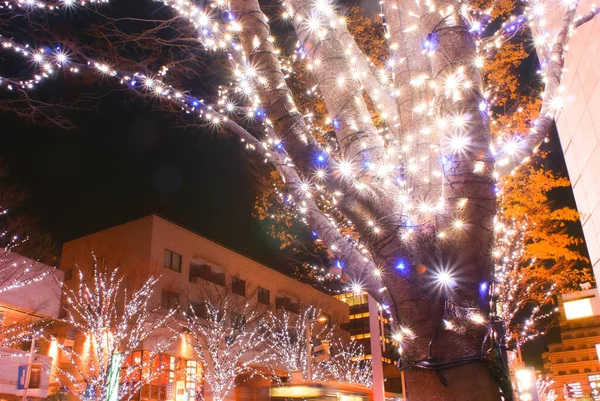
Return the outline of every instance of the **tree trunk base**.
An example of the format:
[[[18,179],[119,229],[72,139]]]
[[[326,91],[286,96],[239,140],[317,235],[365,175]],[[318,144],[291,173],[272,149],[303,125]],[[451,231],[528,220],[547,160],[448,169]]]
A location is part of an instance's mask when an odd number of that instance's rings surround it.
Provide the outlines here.
[[[469,364],[441,371],[442,376],[446,382],[448,386],[443,385],[435,371],[427,371],[420,369],[409,369],[405,372],[406,388],[406,399],[409,401],[499,401],[501,398],[498,384],[487,367],[484,363],[472,363]]]

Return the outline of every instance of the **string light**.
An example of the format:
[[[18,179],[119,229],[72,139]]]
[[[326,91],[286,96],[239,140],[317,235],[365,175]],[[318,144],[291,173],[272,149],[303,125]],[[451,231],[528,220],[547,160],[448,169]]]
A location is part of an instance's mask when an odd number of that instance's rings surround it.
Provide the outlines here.
[[[205,10],[187,0],[161,0],[160,2],[193,27],[200,47],[209,52],[224,52],[232,72],[231,85],[220,86],[216,96],[204,99],[170,85],[167,67],[153,74],[120,70],[115,60],[98,60],[81,56],[73,49],[58,47],[52,50],[18,43],[3,37],[1,51],[28,61],[32,70],[28,79],[0,77],[0,88],[10,92],[29,94],[47,80],[62,74],[72,76],[88,73],[118,82],[136,93],[166,101],[215,129],[228,129],[237,134],[248,150],[256,152],[267,162],[271,162],[283,178],[273,191],[289,208],[284,212],[315,230],[319,241],[338,259],[350,260],[373,271],[369,282],[352,284],[352,291],[360,292],[365,288],[382,290],[383,275],[369,251],[372,240],[392,235],[408,243],[420,227],[434,228],[436,238],[450,241],[471,229],[469,198],[461,196],[451,202],[444,176],[461,164],[478,144],[470,134],[476,120],[494,118],[491,109],[499,103],[490,88],[481,88],[470,70],[483,68],[501,46],[529,25],[536,30],[536,43],[548,57],[542,76],[545,81],[557,80],[552,74],[559,64],[563,54],[554,54],[553,45],[564,38],[546,31],[545,3],[537,1],[526,7],[524,15],[510,18],[488,39],[481,36],[491,20],[489,11],[483,12],[465,4],[440,8],[431,0],[404,11],[410,20],[399,32],[407,36],[420,35],[418,21],[425,10],[432,15],[439,15],[444,29],[465,19],[478,48],[466,65],[452,64],[438,77],[422,70],[407,83],[399,83],[399,73],[406,65],[406,58],[399,54],[400,42],[384,20],[383,27],[392,55],[379,67],[359,50],[351,36],[345,34],[345,21],[328,1],[310,2],[307,7],[298,7],[299,0],[282,3],[282,18],[292,24],[301,39],[292,55],[283,55],[272,35],[250,38],[250,50],[243,39],[244,27],[242,16],[229,9],[226,1],[213,1]],[[477,160],[468,166],[473,172],[494,180],[499,168],[511,169],[536,148],[548,118],[560,110],[565,99],[558,85],[548,85],[540,118],[533,123],[530,132],[514,136],[501,136],[491,149],[499,162]],[[306,89],[306,95],[322,100],[346,94],[351,101],[328,116],[317,115],[311,110],[301,110],[284,83],[302,72],[317,78],[326,76],[332,60],[318,55],[319,43],[338,36],[346,68]],[[4,10],[19,9],[30,13],[103,6],[106,0],[59,1],[7,0],[0,7]],[[264,94],[275,89],[286,94],[278,99],[291,116],[303,116],[291,133],[277,133],[265,107]],[[341,207],[348,197],[353,197],[372,207],[376,195],[392,199],[384,213],[349,215]],[[255,53],[268,54],[276,60],[284,78],[271,88],[274,79],[249,61]],[[408,111],[419,122],[416,127],[402,127],[395,104],[404,102],[411,93],[419,93],[419,100],[411,101]],[[436,58],[441,49],[437,28],[422,42],[422,52],[408,57]],[[301,171],[288,140],[310,147],[313,166]],[[458,103],[474,97],[478,99],[472,112],[447,112],[444,105]],[[436,273],[435,281],[444,288],[457,283],[447,271]],[[510,265],[498,262],[494,280],[501,283]],[[399,229],[390,230],[381,220],[383,216],[402,216],[401,221],[392,221]],[[238,119],[263,132],[254,136],[237,123]],[[570,33],[587,15],[567,21]],[[374,105],[372,114],[363,97],[364,91]],[[441,216],[451,223],[438,225],[430,224]],[[393,2],[381,1],[383,18],[387,8]],[[395,265],[397,271],[407,273],[404,263]],[[504,256],[501,242],[493,252]],[[362,226],[367,226],[369,235],[360,234]],[[577,3],[568,1],[567,8],[573,9]],[[347,272],[360,266],[348,266]]]

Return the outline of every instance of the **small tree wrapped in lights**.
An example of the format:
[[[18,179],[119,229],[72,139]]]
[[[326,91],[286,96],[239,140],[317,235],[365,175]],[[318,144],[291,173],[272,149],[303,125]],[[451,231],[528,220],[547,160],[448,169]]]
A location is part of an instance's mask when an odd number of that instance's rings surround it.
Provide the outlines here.
[[[270,313],[266,324],[267,332],[266,340],[267,339],[268,346],[274,357],[271,366],[273,371],[283,370],[287,372],[288,376],[295,371],[300,371],[306,379],[307,376],[307,342],[309,339],[306,338],[307,328],[310,325],[312,337],[323,339],[327,339],[331,337],[331,332],[327,326],[320,325],[316,322],[316,318],[320,315],[320,311],[313,307],[308,307],[298,315],[292,314],[285,310],[277,313]],[[279,375],[274,375],[276,379],[280,379]]]
[[[56,379],[78,399],[84,401],[118,401],[129,400],[145,384],[151,381],[154,373],[149,368],[159,355],[168,349],[173,337],[170,330],[166,329],[167,323],[172,317],[174,309],[158,315],[159,308],[152,305],[153,291],[159,279],[151,276],[139,288],[129,291],[117,269],[111,272],[100,270],[96,271],[90,282],[80,270],[77,287],[73,289],[66,287],[64,291],[67,317],[63,320],[73,332],[76,342],[74,347],[58,344],[59,349],[69,362],[65,366],[59,365],[53,367],[52,372],[56,374]],[[134,357],[134,351],[145,350],[143,358]]]
[[[223,401],[235,385],[238,378],[260,374],[258,367],[266,362],[271,352],[266,345],[263,334],[263,323],[260,312],[249,303],[229,302],[234,296],[227,296],[226,299],[207,301],[198,306],[204,310],[196,310],[192,307],[185,313],[186,321],[183,325],[191,340],[190,344],[196,357],[203,367],[203,374],[198,385],[210,394],[214,401]]]
[[[372,364],[370,359],[365,359],[364,348],[354,340],[344,341],[338,338],[333,341],[331,348],[331,357],[324,361],[318,364],[316,379],[319,381],[336,381],[340,382],[360,384],[371,387],[373,382],[372,371]]]
[[[343,274],[379,299],[396,329],[407,328],[416,334],[402,345],[406,381],[412,401],[437,400],[500,400],[501,393],[487,363],[481,363],[495,347],[487,325],[493,269],[494,224],[497,208],[496,179],[510,173],[546,139],[566,97],[560,91],[567,43],[577,29],[600,14],[600,7],[575,0],[560,4],[539,0],[517,7],[513,1],[385,0],[378,2],[381,19],[359,46],[360,32],[351,33],[341,6],[330,0],[291,0],[283,2],[275,19],[271,2],[254,0],[204,1],[162,0],[154,9],[149,5],[129,7],[127,22],[95,11],[106,3],[90,0],[4,0],[2,7],[2,52],[15,59],[2,74],[0,89],[7,94],[0,107],[62,126],[67,124],[62,113],[35,89],[56,76],[66,76],[64,83],[83,75],[125,88],[168,111],[179,110],[191,124],[200,124],[236,135],[245,148],[256,153],[282,179],[278,197],[295,209],[294,217],[307,226],[330,255],[343,266]],[[498,86],[503,81],[511,87],[519,80],[505,78],[519,69],[497,69],[498,74],[485,76],[486,66],[514,41],[527,42],[533,30],[540,57],[544,99],[529,104],[534,111],[526,126],[491,137],[490,127],[499,125],[498,109],[512,107],[511,95]],[[77,10],[103,20],[71,38],[45,28],[36,18],[63,21],[62,13]],[[211,95],[204,87],[202,61],[215,61],[217,51],[231,72],[230,84],[217,87]],[[270,27],[280,20],[287,21],[298,39],[294,51],[280,46]],[[438,296],[449,288],[436,286],[435,277],[446,272],[454,273],[457,285],[450,296]],[[460,331],[450,329],[448,312],[463,318]],[[386,43],[386,52],[372,52],[374,43]],[[308,106],[300,100],[300,92],[310,98]],[[550,13],[557,24],[548,24]],[[311,78],[300,81],[302,73]],[[78,28],[86,18],[78,18]]]
[[[494,314],[506,324],[506,342],[517,347],[541,334],[558,321],[557,306],[553,305],[558,294],[577,290],[580,283],[593,280],[588,260],[581,253],[578,248],[584,239],[572,235],[567,229],[568,225],[579,221],[579,214],[575,209],[565,206],[558,208],[551,201],[552,192],[564,188],[570,188],[570,181],[544,168],[543,162],[547,155],[543,152],[513,174],[502,179],[499,188],[499,206],[495,224],[495,248],[493,254],[495,264],[493,296],[496,302]]]

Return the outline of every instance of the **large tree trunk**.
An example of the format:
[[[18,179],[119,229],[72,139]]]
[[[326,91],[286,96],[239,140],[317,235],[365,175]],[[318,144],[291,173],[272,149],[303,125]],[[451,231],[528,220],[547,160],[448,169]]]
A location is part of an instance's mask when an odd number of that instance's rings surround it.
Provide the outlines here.
[[[409,328],[416,335],[402,343],[402,366],[406,368],[406,383],[410,401],[440,400],[499,400],[499,387],[492,377],[485,362],[481,360],[437,371],[411,367],[411,362],[428,360],[442,362],[481,357],[487,327],[470,319],[470,313],[487,314],[489,298],[479,295],[479,283],[489,280],[491,270],[491,251],[495,205],[494,184],[490,177],[493,161],[489,154],[489,136],[486,122],[479,112],[480,80],[469,64],[475,56],[474,45],[461,17],[451,19],[453,25],[441,24],[437,40],[444,51],[430,59],[421,54],[419,32],[399,37],[407,58],[413,57],[399,76],[410,79],[416,74],[435,77],[436,93],[428,86],[413,88],[405,82],[398,86],[406,89],[407,93],[399,99],[398,113],[404,125],[400,127],[400,142],[408,135],[421,135],[412,152],[422,166],[421,172],[430,175],[437,171],[442,174],[426,183],[417,175],[407,178],[417,193],[433,205],[443,196],[444,202],[428,219],[421,220],[418,227],[408,228],[397,209],[394,188],[363,172],[353,179],[364,179],[372,188],[367,197],[349,188],[338,206],[350,217],[373,258],[371,263],[362,262],[360,253],[336,254],[346,262],[354,280],[361,280],[375,296],[388,298],[398,326]],[[294,4],[300,19],[294,20],[296,30],[310,56],[321,61],[315,72],[320,82],[320,90],[330,112],[342,120],[336,134],[342,155],[357,165],[367,162],[379,162],[384,150],[378,142],[375,127],[368,121],[363,123],[360,118],[368,112],[357,87],[336,85],[334,78],[340,75],[350,76],[351,69],[335,30],[325,29],[316,36],[301,23],[309,16],[306,0],[295,0]],[[302,141],[311,135],[293,104],[272,44],[268,40],[271,30],[256,0],[232,0],[232,8],[239,13],[242,26],[240,38],[249,61],[266,82],[258,95],[276,134],[283,140],[301,175],[309,177],[315,150],[310,141]],[[451,128],[437,130],[426,137],[420,131],[432,126],[435,119],[459,114],[468,115],[469,124],[459,129],[470,138],[469,146],[461,152],[450,152],[447,146],[455,133]],[[460,100],[447,98],[443,85],[444,77],[461,65],[466,65],[465,74],[474,84],[474,89]],[[306,198],[309,224],[331,249],[338,249],[344,240],[328,238],[334,231],[325,231],[326,221],[320,222],[318,206]],[[300,179],[294,167],[277,168],[289,180],[288,185],[297,186]],[[436,274],[446,271],[453,273],[453,284],[436,286]],[[430,113],[414,115],[413,106],[425,103],[438,107]],[[367,221],[372,219],[382,226],[384,233],[376,236]],[[374,265],[383,270],[382,276],[374,278]],[[454,228],[456,217],[465,223],[461,229]],[[396,268],[401,260],[406,268],[400,271]],[[454,330],[449,330],[444,321],[452,322]],[[342,186],[346,183],[341,179],[333,184]],[[483,161],[483,169],[474,168]]]

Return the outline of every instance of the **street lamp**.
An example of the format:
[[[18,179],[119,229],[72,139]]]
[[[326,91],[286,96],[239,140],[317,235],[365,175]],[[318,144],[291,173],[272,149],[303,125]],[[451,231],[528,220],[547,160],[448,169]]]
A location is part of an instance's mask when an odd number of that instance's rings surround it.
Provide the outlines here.
[[[311,331],[311,324],[318,322],[325,322],[329,319],[325,316],[321,316],[315,319],[308,319],[306,326],[306,333],[307,367],[307,381],[312,381],[312,354]]]

